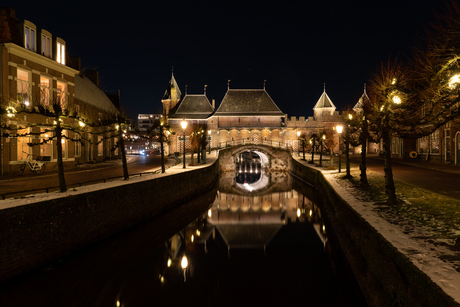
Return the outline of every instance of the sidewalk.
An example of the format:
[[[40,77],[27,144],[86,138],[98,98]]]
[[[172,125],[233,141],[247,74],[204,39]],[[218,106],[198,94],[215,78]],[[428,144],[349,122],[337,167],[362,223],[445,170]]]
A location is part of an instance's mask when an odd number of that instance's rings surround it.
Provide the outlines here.
[[[338,170],[324,170],[324,167],[317,167],[301,159],[301,157],[294,157],[294,159],[306,166],[321,171],[325,178],[336,192],[364,219],[401,253],[411,260],[413,264],[433,280],[442,289],[460,304],[460,273],[452,262],[448,263],[441,260],[441,256],[453,253],[444,246],[433,244],[429,240],[421,239],[423,231],[416,228],[409,233],[402,223],[394,224],[383,218],[378,212],[374,202],[366,202],[358,199],[356,190],[344,186],[340,181],[338,174]],[[432,169],[436,169],[446,171],[445,166],[435,167],[434,164]],[[342,174],[344,174],[345,166],[342,160]],[[352,169],[356,170],[356,165],[352,165]],[[410,164],[414,166],[419,166],[415,163]],[[322,166],[328,165],[329,161]]]

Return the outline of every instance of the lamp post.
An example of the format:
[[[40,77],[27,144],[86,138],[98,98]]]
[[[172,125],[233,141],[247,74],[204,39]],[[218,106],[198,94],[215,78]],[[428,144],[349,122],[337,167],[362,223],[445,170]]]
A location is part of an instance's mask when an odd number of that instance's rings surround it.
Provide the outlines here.
[[[346,174],[345,178],[352,178],[350,171],[350,162],[349,151],[350,139],[349,128],[349,124],[347,124],[346,127],[345,135],[346,143]],[[350,119],[351,121],[353,117],[352,114],[348,114],[349,121]]]
[[[301,132],[299,131],[297,131],[298,142],[299,140],[300,142],[300,136]],[[300,144],[297,145],[299,145],[297,149],[299,149],[297,151],[297,155],[300,156],[299,152],[300,150]]]
[[[325,140],[326,136],[323,134],[320,139],[320,157],[319,166],[322,167],[322,163],[323,147],[323,141]]]
[[[341,138],[341,134],[343,130],[343,126],[339,125],[337,127],[336,125],[336,130],[339,135],[339,157],[338,172],[341,173],[341,141],[340,143]]]
[[[303,156],[302,160],[305,160],[305,138],[303,137],[299,139],[303,142],[302,143]],[[300,138],[300,131],[297,132],[297,133]]]
[[[312,144],[312,158],[310,162],[312,164],[314,164],[314,156],[315,152],[316,136],[317,138],[316,134],[313,134],[312,137],[313,141],[310,140],[310,141]]]
[[[184,119],[181,123],[181,126],[183,130],[183,166],[184,170],[186,168],[185,155],[185,133],[187,125],[187,123]]]
[[[162,173],[165,173],[165,169],[164,152],[164,141],[163,137],[164,129],[164,123],[162,120],[160,123],[160,142],[161,148],[160,146],[161,154],[161,165]]]
[[[211,130],[208,130],[208,136],[209,150],[209,155],[211,152]]]

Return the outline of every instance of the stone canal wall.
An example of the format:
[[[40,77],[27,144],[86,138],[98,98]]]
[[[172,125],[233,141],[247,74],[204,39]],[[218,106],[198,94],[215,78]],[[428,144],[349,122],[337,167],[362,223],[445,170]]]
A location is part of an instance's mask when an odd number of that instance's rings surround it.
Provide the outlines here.
[[[341,250],[342,255],[334,258],[338,259],[346,257],[347,263],[341,263],[342,269],[348,270],[348,275],[354,275],[370,306],[458,306],[450,297],[425,274],[418,269],[408,258],[403,255],[354,210],[350,206],[331,186],[320,171],[306,166],[296,161],[293,161],[292,173],[318,188],[323,196],[327,219],[330,224],[325,226],[333,229],[333,233],[328,233],[328,239],[332,246],[337,244],[339,248],[333,248],[336,252]]]
[[[0,211],[0,283],[14,276],[38,267],[103,238],[133,226],[177,205],[199,194],[203,191],[213,186],[219,175],[219,163],[217,159],[212,165],[194,170],[168,175],[161,175],[155,178],[131,183],[127,181],[124,185],[104,188],[91,192],[76,194],[69,193],[69,196],[4,209]]]

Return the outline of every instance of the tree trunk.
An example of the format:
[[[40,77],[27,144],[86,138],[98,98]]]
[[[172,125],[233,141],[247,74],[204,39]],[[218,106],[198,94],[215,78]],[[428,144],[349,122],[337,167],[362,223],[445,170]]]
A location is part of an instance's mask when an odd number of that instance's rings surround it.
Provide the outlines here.
[[[333,148],[331,148],[330,151],[330,167],[333,168]]]
[[[362,143],[361,160],[360,170],[361,172],[360,177],[360,181],[363,186],[367,186],[369,185],[367,177],[366,157],[367,153],[368,128],[367,120],[365,116],[363,123],[361,134],[361,145]]]
[[[165,168],[164,151],[164,147],[163,130],[164,132],[163,124],[161,124],[160,127],[160,147],[161,153],[160,151],[161,157],[161,167],[162,173],[165,173]]]
[[[322,167],[322,162],[323,146],[323,140],[321,137],[320,142],[321,142],[320,145],[320,153],[319,166]]]
[[[195,148],[192,147],[191,150],[191,157],[190,164],[188,165],[192,166],[195,165],[194,162],[194,152]]]
[[[391,205],[395,205],[397,200],[396,197],[391,162],[391,133],[389,127],[384,127],[385,130],[383,135],[384,155],[384,162],[385,184],[385,191],[387,195],[387,204]]]
[[[128,180],[129,179],[129,175],[127,165],[126,155],[124,143],[123,134],[122,123],[120,118],[118,122],[119,128],[119,134],[118,136],[119,148],[121,151],[122,160],[123,174],[124,180]]]
[[[64,169],[62,155],[62,129],[60,125],[59,117],[57,117],[56,120],[56,128],[55,128],[57,147],[57,159],[58,175],[60,191],[64,192],[67,190],[65,178],[64,173]]]
[[[346,154],[345,152],[346,158],[346,175],[343,177],[346,178],[352,178],[350,171],[350,159],[349,155],[350,141],[349,127],[347,125],[346,129],[345,140]]]

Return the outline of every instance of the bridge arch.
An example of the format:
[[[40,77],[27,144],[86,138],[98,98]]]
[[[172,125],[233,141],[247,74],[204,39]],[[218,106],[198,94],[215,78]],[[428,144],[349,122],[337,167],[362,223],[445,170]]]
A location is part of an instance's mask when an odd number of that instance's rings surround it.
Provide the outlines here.
[[[219,157],[220,169],[225,172],[230,171],[236,172],[236,167],[237,157],[244,152],[250,151],[258,154],[261,160],[261,166],[268,171],[272,172],[277,171],[290,171],[292,164],[292,158],[291,153],[287,150],[260,144],[261,145],[253,144],[246,145],[241,145],[219,150]]]

